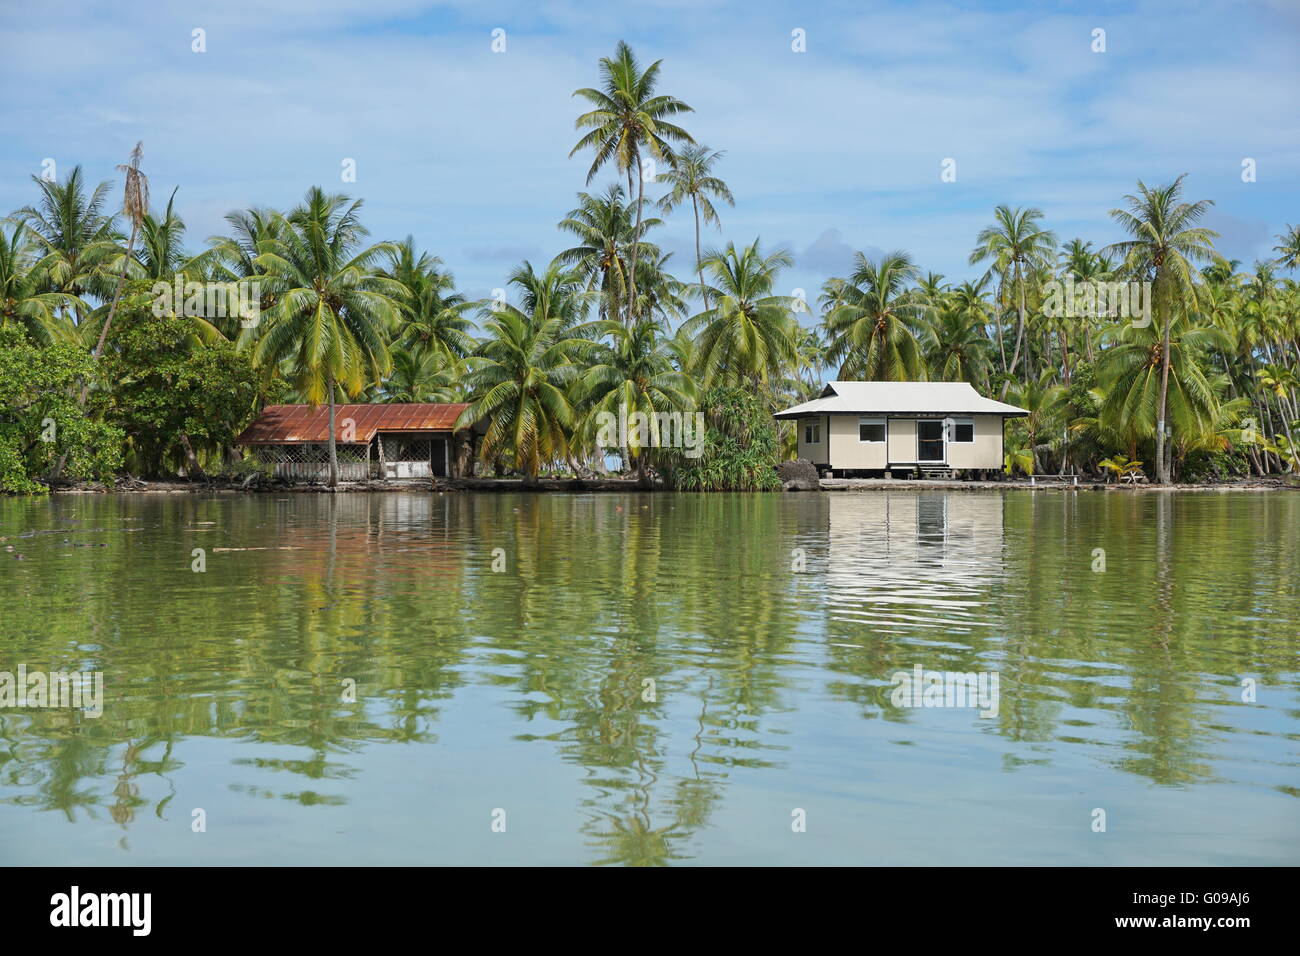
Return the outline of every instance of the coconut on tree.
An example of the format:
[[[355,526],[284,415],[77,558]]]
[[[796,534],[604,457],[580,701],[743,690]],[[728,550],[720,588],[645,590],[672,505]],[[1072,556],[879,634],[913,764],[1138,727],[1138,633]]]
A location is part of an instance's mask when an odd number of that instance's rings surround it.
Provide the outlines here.
[[[839,365],[839,378],[884,381],[911,381],[925,379],[926,371],[917,331],[936,311],[925,293],[912,285],[920,276],[908,253],[894,250],[873,261],[860,252],[855,254],[853,272],[846,278],[832,278],[825,283],[821,300],[825,313],[825,324],[829,340],[826,356],[827,363]]]

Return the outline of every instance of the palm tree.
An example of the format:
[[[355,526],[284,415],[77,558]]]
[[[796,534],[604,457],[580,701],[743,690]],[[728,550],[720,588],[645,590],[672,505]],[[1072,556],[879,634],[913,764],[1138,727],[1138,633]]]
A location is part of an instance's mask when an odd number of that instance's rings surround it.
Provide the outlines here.
[[[1077,284],[1106,282],[1111,278],[1112,265],[1108,257],[1092,251],[1090,242],[1077,238],[1069,241],[1061,251],[1060,259],[1061,275],[1072,277]],[[1085,354],[1089,363],[1094,362],[1093,339],[1093,316],[1079,316],[1078,320],[1083,336]],[[1069,336],[1065,331],[1066,325],[1061,323],[1063,347],[1068,351]]]
[[[816,392],[820,388],[821,371],[826,365],[826,348],[820,332],[817,328],[805,328],[801,326],[797,334],[795,365],[796,381],[802,391]]]
[[[579,204],[559,224],[559,228],[576,236],[579,244],[563,251],[556,257],[557,261],[576,270],[590,289],[599,289],[601,296],[599,310],[601,319],[618,316],[628,300],[631,283],[629,257],[634,234],[633,215],[622,186],[612,182],[603,194],[595,196],[585,193],[578,193]],[[642,233],[662,223],[658,218],[642,219]],[[649,243],[641,243],[648,255],[658,258],[658,249]]]
[[[400,328],[395,330],[395,344],[402,348],[416,351],[423,355],[439,353],[442,366],[452,364],[469,354],[476,344],[472,334],[473,322],[466,314],[477,306],[453,291],[455,283],[452,274],[442,269],[442,260],[427,253],[417,253],[412,235],[395,245],[383,274],[405,286],[409,294],[403,304]]]
[[[1038,458],[1039,440],[1043,436],[1055,434],[1060,422],[1064,392],[1062,387],[1053,383],[1055,372],[1049,368],[1037,378],[1016,385],[1010,390],[1009,401],[1030,413],[1016,423],[1023,430],[1027,441],[1027,449],[1030,455],[1031,475],[1039,472]]]
[[[561,336],[571,336],[586,321],[594,293],[584,289],[578,273],[564,267],[563,263],[553,260],[541,273],[537,272],[530,262],[526,261],[510,273],[507,283],[520,289],[520,311],[536,322],[556,320]],[[499,313],[489,310],[490,317]]]
[[[53,252],[43,255],[24,225],[15,224],[8,236],[0,230],[0,329],[12,324],[23,328],[32,340],[40,344],[48,344],[69,334],[71,326],[63,321],[60,316],[86,306],[79,298],[67,293],[47,290],[53,286],[51,275],[59,266],[59,256]]]
[[[689,333],[684,322],[673,335],[665,340],[664,345],[670,357],[674,367],[680,371],[689,373],[698,367],[699,361],[699,351],[696,339]]]
[[[278,238],[288,225],[284,217],[274,210],[252,208],[247,210],[231,212],[224,217],[231,229],[231,235],[210,237],[208,250],[193,260],[207,265],[213,278],[219,281],[235,282],[249,280],[257,282],[260,288],[259,312],[265,315],[276,303],[276,297],[272,291],[272,283],[259,281],[266,271],[256,264],[260,244]],[[238,332],[240,348],[251,348],[261,334],[260,323],[245,326]]]
[[[162,217],[147,212],[140,225],[141,248],[133,267],[144,278],[156,281],[171,281],[178,275],[186,278],[205,277],[211,273],[216,254],[211,248],[193,257],[187,257],[183,247],[185,223],[174,211],[174,189]],[[220,340],[233,340],[238,333],[239,319],[233,309],[224,317],[216,316],[178,315],[190,328],[194,342],[210,342]]]
[[[1277,236],[1279,244],[1273,250],[1279,254],[1277,263],[1285,268],[1292,269],[1300,268],[1300,227],[1288,224],[1284,233]]]
[[[1280,410],[1280,418],[1287,440],[1295,444],[1291,428],[1291,421],[1300,419],[1292,397],[1295,391],[1300,388],[1300,378],[1293,369],[1278,365],[1265,365],[1257,371],[1258,383],[1264,391],[1273,395]]]
[[[1153,313],[1164,331],[1161,344],[1159,400],[1154,410],[1156,417],[1156,463],[1157,481],[1163,484],[1168,482],[1170,469],[1165,453],[1171,342],[1171,331],[1176,313],[1186,310],[1196,298],[1194,261],[1210,261],[1214,259],[1213,240],[1218,233],[1196,225],[1213,203],[1207,199],[1192,203],[1181,202],[1183,174],[1169,185],[1151,188],[1138,181],[1138,194],[1124,197],[1129,209],[1113,209],[1110,216],[1134,238],[1107,247],[1123,257],[1128,267],[1150,278]]]
[[[995,222],[981,231],[977,237],[977,244],[969,259],[972,265],[989,260],[989,272],[999,275],[999,302],[1003,300],[1008,287],[1013,291],[1018,315],[1016,336],[1011,363],[1007,364],[1000,321],[997,327],[1003,374],[1013,377],[1020,359],[1026,323],[1026,284],[1032,271],[1050,264],[1056,241],[1054,233],[1041,228],[1042,211],[1036,208],[1018,208],[1014,210],[1004,204],[995,208]],[[1002,394],[1004,398],[1010,379],[1003,383]]]
[[[591,330],[600,337],[608,336],[608,343],[599,345],[589,357],[590,365],[576,381],[575,399],[587,406],[586,431],[592,431],[601,412],[614,416],[621,421],[631,421],[634,413],[647,415],[650,445],[658,448],[660,441],[657,414],[663,412],[684,412],[692,408],[695,391],[692,381],[673,367],[670,353],[662,338],[664,330],[660,323],[644,319],[631,327],[606,319]],[[619,438],[621,446],[635,465],[638,479],[645,483],[647,459],[640,441],[643,436],[638,428]]]
[[[254,362],[263,366],[289,360],[296,388],[304,399],[314,405],[329,401],[329,485],[337,486],[338,472],[335,419],[336,386],[350,396],[360,392],[368,379],[379,380],[391,365],[383,332],[397,322],[408,292],[402,284],[382,274],[377,263],[396,250],[389,242],[358,249],[367,232],[357,217],[362,200],[351,201],[344,195],[327,195],[318,187],[311,187],[304,200],[276,229],[277,237],[260,241],[253,265],[262,272],[277,301],[264,317],[267,326],[253,351]]]
[[[951,289],[950,285],[945,281],[945,277],[941,273],[929,272],[918,279],[917,286],[925,300],[937,305]]]
[[[392,370],[382,387],[382,395],[386,401],[397,403],[453,402],[461,400],[459,385],[463,370],[460,362],[449,360],[444,352],[397,347],[392,350]]]
[[[162,217],[157,217],[147,212],[140,223],[141,250],[139,260],[143,276],[153,280],[168,280],[181,268],[186,258],[183,247],[185,228],[185,223],[174,211],[174,199],[177,190],[173,190]]]
[[[785,250],[762,256],[758,240],[740,251],[730,242],[724,251],[706,253],[703,267],[713,282],[702,287],[704,302],[712,304],[683,324],[682,332],[696,340],[694,369],[708,387],[720,378],[731,384],[762,385],[779,376],[784,368],[794,362],[798,325],[792,314],[797,302],[792,297],[771,295],[781,269],[793,265],[792,257]]]
[[[110,183],[101,181],[88,195],[81,166],[72,169],[62,184],[32,176],[41,193],[38,205],[23,207],[13,216],[25,225],[41,248],[43,257],[54,256],[47,269],[52,289],[77,297],[78,304],[71,319],[79,326],[87,308],[81,297],[88,293],[101,298],[107,291],[105,264],[117,248],[114,239],[114,216],[104,214]]]
[[[670,189],[658,202],[665,215],[689,198],[693,208],[697,262],[697,273],[702,289],[704,284],[701,245],[701,222],[721,228],[720,220],[712,200],[719,199],[734,207],[734,197],[725,182],[713,174],[713,165],[724,155],[724,151],[714,151],[702,144],[693,144],[685,147],[676,157],[671,168],[661,177]]]
[[[103,299],[107,291],[109,261],[118,251],[114,229],[115,217],[102,212],[110,185],[102,181],[87,197],[80,167],[76,166],[62,185],[33,176],[42,193],[39,207],[26,206],[15,214],[53,257],[47,270],[53,289],[70,295],[74,321],[80,333],[87,309],[82,296],[88,293]],[[141,197],[147,208],[147,187],[142,198],[139,189],[140,181],[128,172],[125,208],[133,218],[133,235]],[[52,478],[60,476],[67,457],[65,452],[58,457],[50,473]],[[85,406],[91,384],[88,379],[82,386],[78,403]],[[93,355],[97,358],[101,353],[108,325],[107,320]],[[122,258],[123,277],[132,259],[129,253]],[[138,172],[139,144],[131,156]],[[121,277],[110,313],[110,321],[121,287]]]
[[[920,291],[907,286],[920,276],[908,253],[895,251],[884,255],[876,262],[859,252],[855,254],[855,269],[847,279],[833,278],[825,282],[821,302],[826,311],[825,321],[829,342],[826,358],[829,363],[841,363],[838,377],[888,381],[922,380],[925,373],[921,351],[914,329],[933,313],[933,308]]]
[[[1141,328],[1126,324],[1110,331],[1119,343],[1103,352],[1098,373],[1106,392],[1099,414],[1102,424],[1125,438],[1129,457],[1135,457],[1137,442],[1152,435],[1155,413],[1163,396],[1167,401],[1167,411],[1177,429],[1191,439],[1213,428],[1219,402],[1201,359],[1210,349],[1230,349],[1231,343],[1220,328],[1193,327],[1187,315],[1176,315],[1168,324],[1173,327],[1162,329],[1154,323]]]
[[[636,270],[642,226],[641,218],[644,202],[643,149],[666,166],[676,158],[669,141],[689,144],[695,142],[686,131],[668,121],[667,117],[694,110],[671,95],[655,94],[662,59],[642,71],[628,43],[619,41],[614,57],[600,59],[602,89],[582,88],[572,94],[586,100],[595,108],[577,118],[575,128],[589,130],[570,151],[570,157],[589,146],[596,152],[586,180],[589,185],[601,168],[612,161],[618,171],[627,176],[629,197],[632,193],[634,173],[637,181],[636,221],[633,232],[629,271],[630,283],[627,322],[631,323],[636,294]]]
[[[685,296],[689,287],[676,279],[667,268],[673,253],[660,253],[657,248],[642,244],[647,249],[653,249],[653,253],[644,255],[638,260],[636,314],[646,320],[659,321],[669,328],[672,322],[684,318],[689,310]]]
[[[511,276],[511,283],[525,287],[523,308],[507,304],[493,312],[486,324],[487,336],[476,355],[467,360],[470,370],[464,380],[474,398],[458,420],[457,427],[468,427],[485,418],[489,423],[480,445],[480,456],[486,462],[500,456],[510,457],[516,469],[525,473],[527,484],[535,484],[542,465],[568,456],[576,415],[567,392],[580,371],[579,361],[595,344],[571,334],[574,307],[565,300],[576,295],[579,285],[575,275],[562,272],[556,263],[539,277],[528,262]]]
[[[964,381],[979,386],[986,382],[992,347],[985,330],[989,307],[981,286],[968,281],[941,298],[937,311],[938,315],[925,327],[925,359],[932,379],[942,381]]]
[[[216,260],[224,271],[224,277],[231,280],[243,279],[262,274],[256,263],[259,244],[265,241],[278,238],[287,226],[286,220],[274,210],[253,208],[243,211],[231,212],[224,217],[231,228],[232,235],[213,237],[209,239]]]

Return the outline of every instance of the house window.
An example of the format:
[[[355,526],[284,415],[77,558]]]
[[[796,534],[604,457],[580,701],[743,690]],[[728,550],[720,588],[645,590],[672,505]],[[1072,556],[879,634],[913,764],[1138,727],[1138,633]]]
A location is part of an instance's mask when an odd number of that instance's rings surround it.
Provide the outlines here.
[[[804,423],[804,443],[810,445],[820,443],[820,422]]]
[[[867,443],[884,443],[886,439],[886,423],[884,419],[876,419],[864,418],[859,421],[859,434],[860,442]]]
[[[973,419],[954,419],[950,441],[954,443],[972,443],[974,439],[973,430]]]

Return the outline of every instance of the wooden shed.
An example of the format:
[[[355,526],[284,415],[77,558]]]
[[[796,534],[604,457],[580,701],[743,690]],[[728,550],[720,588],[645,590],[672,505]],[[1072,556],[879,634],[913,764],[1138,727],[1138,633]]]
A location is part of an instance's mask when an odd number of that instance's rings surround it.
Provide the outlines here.
[[[457,476],[463,443],[469,443],[473,429],[455,427],[466,403],[395,403],[391,404],[348,404],[335,406],[335,434],[340,481],[379,479],[415,479]],[[273,467],[276,476],[303,481],[325,480],[328,476],[328,406],[303,405],[270,405],[236,438],[236,444],[252,449],[260,462]]]

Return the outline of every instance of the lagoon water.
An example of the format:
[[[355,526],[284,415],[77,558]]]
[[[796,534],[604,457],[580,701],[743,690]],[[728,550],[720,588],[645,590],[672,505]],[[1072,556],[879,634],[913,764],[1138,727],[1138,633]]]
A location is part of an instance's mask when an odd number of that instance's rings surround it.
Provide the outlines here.
[[[102,671],[105,698],[99,719],[68,708],[0,707],[0,864],[1110,864],[1300,864],[1300,493],[945,492],[902,489],[887,492],[754,495],[381,494],[208,496],[135,494],[0,500],[0,624],[0,671]],[[996,716],[968,707],[895,707],[893,675],[928,670],[997,675]]]

